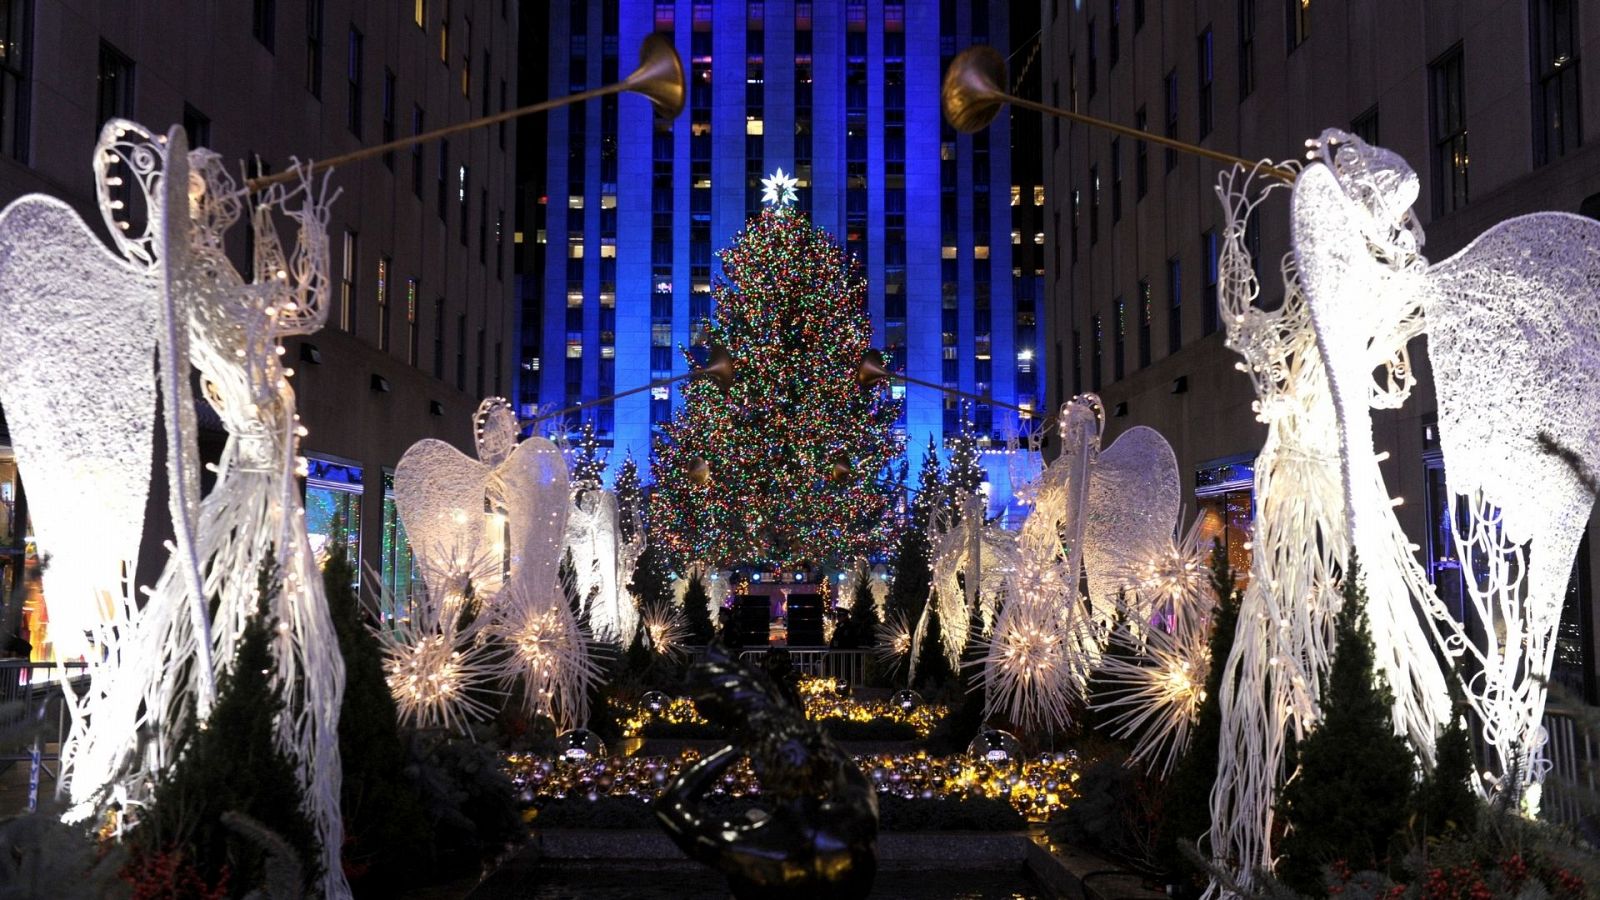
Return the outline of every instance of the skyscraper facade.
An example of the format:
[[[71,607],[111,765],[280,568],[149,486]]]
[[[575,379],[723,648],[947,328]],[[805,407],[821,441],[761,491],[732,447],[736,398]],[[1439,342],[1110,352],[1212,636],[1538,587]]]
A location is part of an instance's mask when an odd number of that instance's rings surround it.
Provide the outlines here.
[[[1042,263],[1031,226],[1025,236],[1013,228],[1013,204],[1042,205],[1042,187],[1012,184],[1010,136],[1005,119],[976,136],[958,135],[942,121],[938,104],[940,78],[951,57],[970,44],[1009,44],[1007,4],[974,0],[908,3],[891,0],[749,0],[745,2],[553,2],[548,31],[550,92],[576,91],[615,81],[632,69],[637,46],[652,32],[670,37],[684,61],[689,87],[686,109],[676,120],[658,120],[644,99],[622,95],[550,115],[541,330],[525,339],[518,382],[522,415],[579,404],[687,371],[682,350],[702,342],[711,315],[717,254],[761,207],[760,179],[780,167],[799,179],[798,206],[837,237],[865,269],[874,340],[909,376],[1030,409],[1040,405],[1037,291]],[[936,390],[910,386],[899,428],[915,465],[930,435],[939,443],[969,422],[980,438],[997,447],[1018,430],[1018,414],[992,403],[960,403]],[[681,399],[674,388],[660,387],[598,406],[589,413],[616,466],[628,453],[641,462]],[[995,497],[1009,496],[1004,462],[997,452],[988,467]]]

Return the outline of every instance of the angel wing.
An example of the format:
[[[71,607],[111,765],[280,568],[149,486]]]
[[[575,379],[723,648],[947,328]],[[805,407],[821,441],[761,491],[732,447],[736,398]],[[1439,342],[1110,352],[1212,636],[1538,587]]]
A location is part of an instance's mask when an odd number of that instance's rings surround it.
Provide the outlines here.
[[[48,196],[28,194],[0,211],[0,401],[8,412],[11,439],[27,488],[40,551],[53,559],[45,577],[57,652],[63,659],[82,655],[89,650],[84,635],[115,610],[116,592],[133,583],[149,489],[157,389],[152,356],[156,343],[160,276],[147,260],[113,254],[68,205]]]
[[[1510,542],[1557,537],[1574,549],[1596,495],[1592,484],[1584,484],[1600,466],[1600,222],[1567,213],[1538,213],[1502,222],[1429,271],[1424,304],[1430,339],[1429,350],[1438,389],[1440,439],[1451,493],[1477,494],[1502,510],[1502,525]],[[1572,555],[1560,554],[1563,584]]]
[[[1119,607],[1119,594],[1129,585],[1136,566],[1156,558],[1170,547],[1181,512],[1181,490],[1176,459],[1170,444],[1157,430],[1137,425],[1122,434],[1095,458],[1090,470],[1082,531],[1083,558],[1091,603],[1096,620],[1109,625],[1107,618]]]
[[[534,592],[555,587],[571,509],[569,474],[563,454],[555,444],[541,437],[530,437],[518,444],[495,473],[507,513],[509,530],[510,580]]]
[[[453,579],[469,575],[479,569],[486,536],[485,504],[492,472],[487,465],[470,458],[446,442],[426,438],[410,446],[396,465],[394,479],[396,509],[421,563],[422,576],[434,600],[443,597]]]

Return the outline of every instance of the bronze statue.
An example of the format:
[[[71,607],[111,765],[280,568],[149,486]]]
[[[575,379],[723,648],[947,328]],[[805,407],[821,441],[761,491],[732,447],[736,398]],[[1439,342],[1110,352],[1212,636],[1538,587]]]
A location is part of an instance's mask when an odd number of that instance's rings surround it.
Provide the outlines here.
[[[724,872],[736,899],[783,900],[805,898],[863,899],[870,891],[876,870],[877,802],[873,786],[848,757],[771,678],[744,665],[714,642],[690,673],[691,694],[701,717],[729,729],[735,742],[686,769],[662,794],[656,812],[664,828],[686,855]],[[706,811],[702,801],[738,758],[748,754],[762,789],[762,797],[776,808],[768,815],[753,814],[731,819]]]

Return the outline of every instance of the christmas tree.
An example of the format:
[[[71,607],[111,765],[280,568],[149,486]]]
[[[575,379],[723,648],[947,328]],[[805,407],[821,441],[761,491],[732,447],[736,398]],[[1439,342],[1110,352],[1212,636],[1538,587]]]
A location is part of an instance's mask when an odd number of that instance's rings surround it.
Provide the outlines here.
[[[938,455],[934,438],[930,433],[922,462],[918,487],[910,503],[911,527],[925,532],[931,522],[936,511],[943,507],[948,489],[944,483],[944,475]]]
[[[624,540],[631,540],[635,535],[635,528],[642,526],[645,512],[644,497],[639,480],[637,464],[629,452],[621,465],[614,482],[614,490],[617,501],[621,534]]]
[[[384,672],[381,646],[364,621],[361,602],[354,589],[355,571],[347,546],[341,540],[331,546],[323,572],[326,597],[347,674],[338,727],[342,768],[341,805],[344,815],[345,844],[341,853],[347,874],[353,884],[364,891],[393,891],[424,872],[427,857],[417,851],[430,845],[433,837],[416,788],[406,773],[407,758],[398,727],[396,709]]]
[[[984,479],[984,472],[979,455],[978,436],[972,429],[972,422],[964,417],[961,431],[950,438],[950,457],[947,482],[950,523],[959,522],[969,498],[980,489]]]
[[[707,562],[725,568],[740,565],[822,563],[870,554],[892,537],[890,490],[879,477],[900,451],[891,429],[901,406],[882,389],[863,390],[853,376],[871,338],[863,277],[835,240],[781,200],[792,195],[781,178],[768,181],[773,204],[752,220],[721,255],[722,274],[714,288],[716,308],[708,342],[728,349],[738,373],[726,395],[711,381],[694,381],[684,388],[684,405],[665,429],[653,463],[652,533],[678,560]]]
[[[1342,606],[1336,619],[1336,648],[1320,700],[1322,717],[1315,731],[1299,746],[1299,773],[1282,790],[1277,808],[1289,826],[1289,832],[1279,845],[1279,875],[1287,885],[1305,893],[1317,893],[1323,888],[1322,867],[1337,860],[1356,870],[1376,868],[1386,859],[1412,812],[1414,758],[1406,738],[1395,733],[1392,717],[1393,696],[1382,673],[1375,670],[1373,648],[1358,567],[1353,556],[1345,575]]]
[[[690,641],[697,645],[708,644],[714,635],[713,612],[710,607],[710,598],[700,573],[690,574],[690,581],[684,596],[684,614]]]
[[[241,634],[230,668],[218,680],[218,699],[203,729],[190,720],[174,763],[162,775],[152,803],[141,812],[141,825],[133,832],[135,865],[152,872],[151,863],[164,854],[171,856],[183,873],[169,872],[174,881],[166,886],[146,885],[152,896],[242,896],[265,882],[271,870],[268,848],[224,823],[225,813],[243,813],[287,843],[299,865],[303,884],[283,887],[305,889],[318,882],[321,852],[315,827],[304,811],[294,762],[279,745],[275,732],[284,704],[271,683],[276,665],[271,648],[276,624],[267,611],[282,582],[270,562],[258,574],[258,609]],[[210,894],[199,885],[215,886],[221,889]]]
[[[586,420],[580,428],[578,442],[574,445],[571,475],[571,482],[575,494],[580,496],[586,490],[602,487],[602,479],[607,459],[599,452],[599,441],[592,421]]]

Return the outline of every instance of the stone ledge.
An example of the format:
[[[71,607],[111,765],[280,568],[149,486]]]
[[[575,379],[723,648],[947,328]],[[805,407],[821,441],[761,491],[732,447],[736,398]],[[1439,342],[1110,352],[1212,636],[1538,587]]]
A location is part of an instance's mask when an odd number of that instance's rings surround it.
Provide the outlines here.
[[[1148,886],[1142,878],[1096,857],[1069,847],[1053,847],[1039,834],[1027,841],[1026,858],[1029,871],[1057,897],[1073,900],[1154,900],[1167,897],[1165,892]]]
[[[894,832],[879,835],[879,861],[885,873],[954,867],[964,869],[1025,867],[1053,897],[1075,900],[1157,900],[1166,894],[1148,886],[1138,876],[1073,848],[1052,847],[1038,832]],[[549,829],[536,832],[525,847],[511,857],[471,895],[476,900],[515,896],[514,885],[531,882],[539,866],[611,862],[643,870],[693,866],[663,832],[651,830]]]

